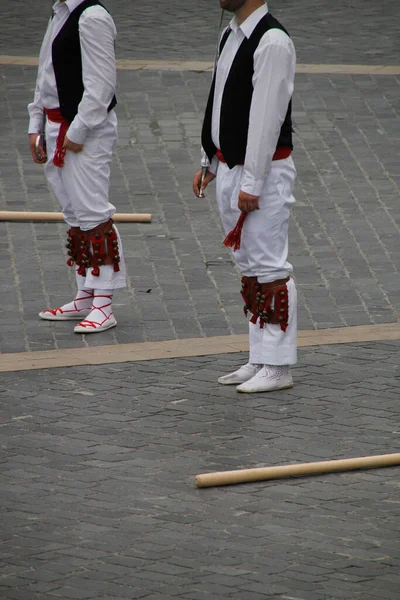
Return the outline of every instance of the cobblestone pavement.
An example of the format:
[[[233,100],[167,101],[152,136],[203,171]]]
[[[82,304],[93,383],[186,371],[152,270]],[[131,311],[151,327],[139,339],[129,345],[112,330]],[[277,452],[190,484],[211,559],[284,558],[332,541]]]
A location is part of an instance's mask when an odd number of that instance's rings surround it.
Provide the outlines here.
[[[398,417],[400,342],[383,342],[301,349],[293,389],[276,394],[244,396],[215,383],[217,376],[232,370],[244,360],[242,354],[2,374],[0,385],[1,504],[3,511],[0,541],[0,597],[5,600],[91,599],[216,600],[224,597],[240,600],[399,600],[399,468],[201,490],[194,488],[194,475],[210,471],[396,452],[400,425]],[[192,175],[198,164],[200,125],[210,78],[200,73],[120,71],[119,78],[120,141],[113,167],[112,197],[119,211],[152,212],[152,225],[121,225],[130,276],[128,289],[116,295],[117,329],[98,336],[73,336],[70,324],[38,322],[37,312],[71,297],[74,282],[62,255],[65,233],[64,225],[0,223],[2,320],[0,332],[1,353],[216,335],[245,332],[236,270],[223,244],[212,189],[206,201],[198,202],[190,192]],[[292,217],[290,254],[298,279],[300,328],[320,328],[397,321],[400,313],[399,266],[399,206],[400,79],[394,76],[300,75],[297,79],[294,107],[298,202]],[[271,8],[291,31],[302,63],[398,64],[398,0],[337,2],[271,2]],[[203,0],[199,3],[159,0],[156,4],[143,0],[107,0],[119,28],[119,58],[212,60],[219,17],[218,2]],[[4,66],[0,77],[0,209],[58,210],[45,181],[41,169],[31,163],[26,146],[26,105],[33,93],[35,68]],[[36,55],[51,2],[0,2],[0,54]]]
[[[94,367],[3,374],[1,381],[1,417],[0,442],[3,451],[1,497],[4,514],[0,550],[0,597],[5,600],[95,599],[212,600],[223,598],[258,600],[269,598],[305,600],[398,600],[400,587],[399,468],[393,468],[200,490],[194,487],[194,475],[203,472],[395,452],[398,448],[399,422],[398,418],[400,341],[306,349],[300,351],[300,366],[294,370],[296,386],[291,390],[265,395],[240,395],[231,387],[218,386],[215,378],[242,363],[242,355],[219,356]]]
[[[400,17],[397,0],[352,0],[349,4],[348,0],[300,0],[269,0],[269,8],[285,25],[292,35],[297,47],[299,62],[312,63],[316,62],[362,64],[399,64],[399,41]],[[207,60],[213,58],[220,15],[219,0],[159,0],[155,3],[148,0],[105,0],[104,4],[111,10],[116,22],[119,34],[117,49],[119,58],[173,59],[178,60],[188,59]],[[52,0],[13,0],[9,3],[4,0],[0,5],[0,54],[33,55],[38,53],[41,37],[51,9]]]
[[[38,311],[69,300],[74,291],[72,275],[64,266],[65,227],[59,224],[0,224],[3,277],[0,282],[5,318],[0,333],[0,351],[9,352],[238,333],[248,330],[242,315],[238,278],[228,251],[223,248],[221,227],[215,209],[213,189],[206,203],[195,200],[190,190],[193,173],[199,162],[199,133],[210,77],[200,73],[119,71],[118,110],[121,139],[113,166],[112,197],[119,211],[152,212],[152,225],[121,225],[130,276],[128,291],[115,296],[119,329],[88,338],[71,334],[71,324],[38,322]],[[314,328],[398,321],[400,309],[399,270],[399,203],[400,79],[394,76],[298,75],[297,80],[294,108],[296,150],[294,156],[299,174],[291,230],[290,257],[294,265],[299,289],[300,328]],[[397,63],[398,53],[384,50],[397,44],[397,1],[387,0],[378,4],[363,0],[352,1],[358,27],[348,38],[348,4],[342,1],[301,4],[292,0],[279,5],[283,20],[294,32],[301,62]],[[203,24],[218,21],[218,2],[202,0],[200,17],[198,3],[158,2],[158,19],[152,19],[153,6],[148,1],[109,0],[120,31],[120,56],[138,58],[212,58],[216,32]],[[57,204],[46,185],[41,168],[31,163],[26,142],[26,103],[32,98],[36,69],[27,67],[5,66],[1,68],[0,93],[0,134],[3,142],[0,151],[0,208],[15,210],[57,210]],[[16,0],[0,6],[0,53],[36,55],[51,2],[24,3]],[[138,33],[133,36],[131,18],[137,16]],[[141,39],[140,50],[129,45]]]
[[[223,237],[212,190],[207,201],[196,200],[191,191],[191,179],[199,161],[199,132],[210,76],[202,73],[119,71],[118,112],[121,138],[113,166],[112,197],[119,211],[152,212],[153,224],[121,226],[130,277],[128,290],[116,295],[116,314],[120,327],[99,336],[73,336],[70,323],[40,322],[36,314],[45,307],[53,307],[69,300],[74,292],[71,270],[65,267],[65,226],[55,224],[0,223],[2,243],[1,266],[5,275],[0,282],[5,321],[0,332],[0,350],[6,352],[215,335],[246,332],[247,324],[243,318],[238,278],[229,253],[222,245]],[[296,162],[298,179],[290,236],[290,258],[294,265],[299,289],[300,327],[306,329],[398,321],[400,310],[399,270],[400,266],[399,230],[400,79],[393,76],[312,75],[298,74],[294,106]],[[26,141],[26,105],[34,86],[35,68],[9,66],[1,68],[0,111],[9,117],[1,120],[0,131],[3,143],[0,153],[0,207],[11,210],[58,210],[46,184],[41,168],[31,162]]]

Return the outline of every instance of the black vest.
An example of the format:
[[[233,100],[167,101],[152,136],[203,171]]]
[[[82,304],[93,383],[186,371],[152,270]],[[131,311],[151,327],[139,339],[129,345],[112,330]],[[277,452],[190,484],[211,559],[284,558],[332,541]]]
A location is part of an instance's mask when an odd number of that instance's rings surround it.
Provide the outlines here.
[[[243,41],[233,61],[225,86],[223,93],[220,116],[220,129],[219,134],[222,153],[230,169],[236,165],[244,163],[246,152],[251,104],[253,92],[254,54],[264,34],[271,29],[279,29],[288,34],[284,27],[268,12],[258,23],[251,36]],[[205,114],[202,132],[202,145],[210,161],[211,161],[217,149],[212,140],[212,116],[215,88],[215,74],[214,76]],[[289,147],[293,149],[292,137],[291,100],[285,118],[276,147]],[[219,49],[220,55],[232,30],[228,29],[222,37]]]
[[[52,45],[52,59],[58,94],[61,114],[70,124],[73,120],[78,112],[78,106],[82,99],[84,91],[82,72],[82,62],[79,31],[79,19],[84,10],[92,6],[98,5],[103,6],[96,0],[85,0],[72,12],[64,25],[56,37]],[[109,112],[115,106],[117,102],[114,96],[108,108]]]

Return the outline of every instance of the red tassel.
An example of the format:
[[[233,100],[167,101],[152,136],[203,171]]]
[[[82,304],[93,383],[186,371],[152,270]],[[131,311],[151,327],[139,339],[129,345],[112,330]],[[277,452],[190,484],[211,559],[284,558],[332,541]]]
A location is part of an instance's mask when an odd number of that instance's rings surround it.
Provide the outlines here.
[[[229,232],[223,242],[226,247],[233,247],[233,251],[240,249],[241,237],[242,230],[243,226],[247,213],[242,212],[238,220],[236,225],[233,230]]]
[[[98,277],[100,273],[100,270],[98,266],[95,266],[91,272],[92,275]]]
[[[78,271],[77,270],[78,275],[85,276],[86,276],[86,269],[84,265],[80,265]]]
[[[64,161],[66,154],[66,149],[62,147],[59,147],[58,142],[57,145],[54,156],[53,161],[53,163],[56,167],[61,168],[64,166]]]
[[[114,264],[114,272],[119,272],[120,270],[119,265],[116,261]]]
[[[66,264],[70,267],[72,267],[74,264],[74,262],[72,258],[68,259],[68,260]]]
[[[57,136],[56,147],[53,159],[53,164],[61,169],[64,165],[64,162],[66,151],[63,147],[65,136],[69,128],[70,123],[63,117],[59,108],[47,109],[45,108],[44,110],[49,121],[60,124],[59,132]]]

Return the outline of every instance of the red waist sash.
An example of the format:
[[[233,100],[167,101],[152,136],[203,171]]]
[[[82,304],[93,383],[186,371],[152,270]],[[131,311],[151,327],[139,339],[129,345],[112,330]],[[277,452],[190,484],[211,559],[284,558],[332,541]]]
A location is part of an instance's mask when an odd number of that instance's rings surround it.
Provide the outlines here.
[[[291,155],[292,151],[290,147],[289,147],[281,146],[283,147],[278,147],[275,152],[272,159],[273,161],[278,160],[286,159],[287,158]],[[216,156],[220,162],[225,163],[226,163],[226,161],[220,149],[217,149],[216,154]],[[243,163],[239,163],[237,164],[243,165]]]
[[[49,121],[60,124],[60,127],[56,143],[56,147],[53,159],[53,164],[61,169],[64,165],[64,159],[67,151],[63,147],[64,140],[70,124],[66,119],[62,116],[59,108],[49,109],[43,109]]]

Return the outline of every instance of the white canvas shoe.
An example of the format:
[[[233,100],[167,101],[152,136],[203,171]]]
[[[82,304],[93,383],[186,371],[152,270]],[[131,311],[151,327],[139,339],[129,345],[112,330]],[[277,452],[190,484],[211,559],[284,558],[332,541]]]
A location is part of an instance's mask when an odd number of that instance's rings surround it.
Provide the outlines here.
[[[264,365],[253,377],[235,388],[238,392],[249,393],[269,392],[272,391],[286,389],[293,387],[293,380],[291,375],[289,366],[278,366]]]
[[[253,377],[262,367],[262,365],[247,363],[246,365],[242,366],[237,370],[227,375],[218,378],[218,383],[225,385],[235,385],[243,383],[247,381]]]

